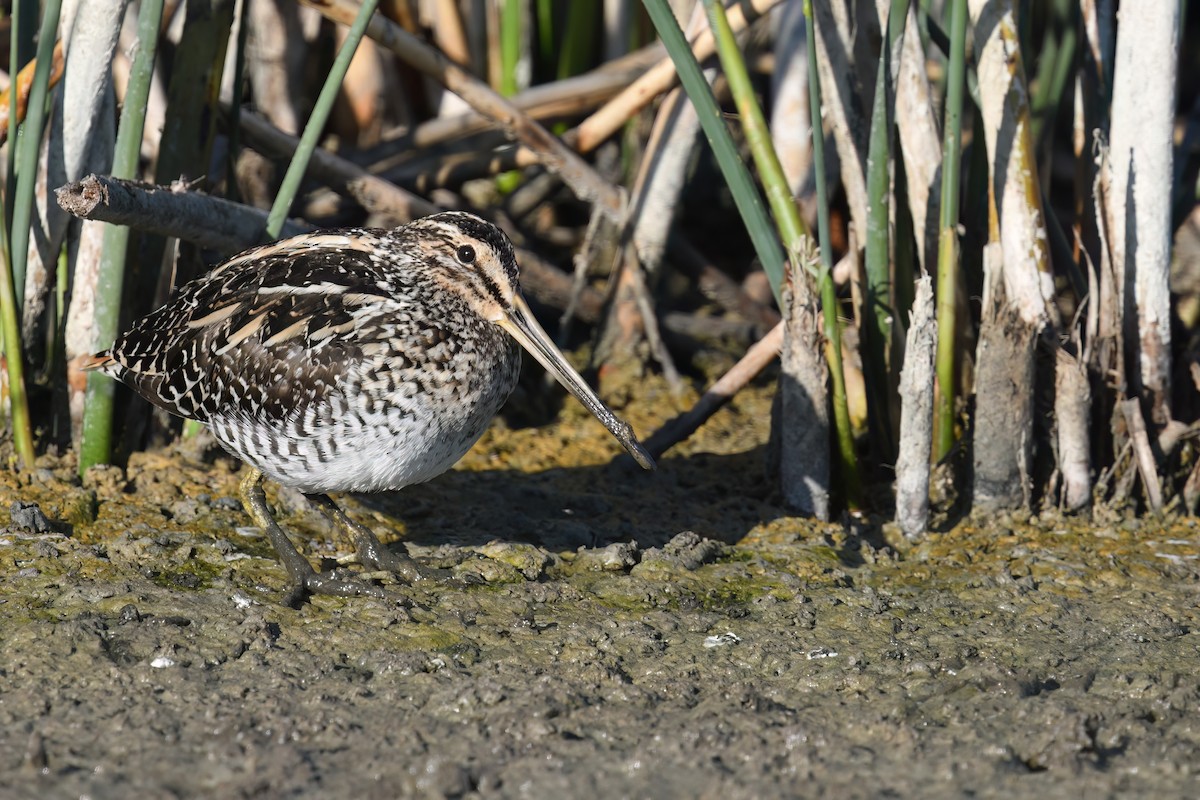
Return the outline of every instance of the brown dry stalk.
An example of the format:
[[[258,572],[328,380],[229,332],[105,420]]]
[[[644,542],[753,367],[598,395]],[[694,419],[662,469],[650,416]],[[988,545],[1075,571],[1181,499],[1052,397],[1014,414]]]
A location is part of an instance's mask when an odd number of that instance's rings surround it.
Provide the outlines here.
[[[418,217],[435,213],[440,209],[425,199],[411,193],[382,178],[371,174],[361,167],[328,151],[319,148],[314,151],[309,167],[309,172],[338,192],[350,196],[368,210],[386,213],[398,221],[406,222]],[[248,144],[268,154],[280,157],[290,157],[299,142],[298,138],[283,132],[259,115],[244,109],[239,116],[241,129]]]
[[[469,105],[498,124],[515,139],[536,154],[542,165],[557,173],[579,198],[595,203],[616,219],[621,213],[623,200],[620,190],[607,181],[576,153],[505,98],[436,49],[376,13],[367,27],[367,35],[414,68],[428,75],[459,96]],[[329,19],[347,25],[352,23],[358,12],[358,4],[349,0],[301,0],[304,5],[314,8]]]
[[[1133,398],[1121,402],[1121,409],[1133,447],[1138,472],[1142,479],[1148,504],[1156,514],[1163,510],[1163,497],[1156,463],[1143,416],[1139,400]]]
[[[674,86],[678,79],[674,63],[666,56],[614,98],[564,136],[581,153],[589,152],[613,135],[634,115],[661,94]],[[731,6],[728,11],[728,21],[735,35],[783,0],[750,0]],[[714,54],[715,46],[711,30],[706,26],[692,41],[693,55],[702,62]]]
[[[528,88],[510,98],[511,102],[531,117],[538,120],[584,113],[611,99],[632,81],[645,73],[648,67],[661,57],[662,46],[652,45],[613,61],[595,70],[573,77]],[[451,139],[487,130],[493,123],[473,110],[462,113],[434,118],[418,124],[397,140],[408,145],[401,154],[380,160],[370,166],[373,172],[382,173],[412,157],[412,151],[430,148]]]
[[[15,85],[17,93],[16,102],[17,122],[22,122],[25,118],[29,96],[36,67],[36,59],[33,59],[20,70],[15,81],[11,83],[9,88],[0,94],[0,144],[6,141],[8,133],[8,122],[10,102],[10,93]],[[53,88],[62,77],[64,65],[62,40],[55,43],[49,80],[49,88]]]
[[[781,321],[747,351],[746,355],[706,391],[691,409],[667,422],[644,442],[644,446],[657,458],[674,445],[686,439],[779,355],[782,346],[784,325]]]

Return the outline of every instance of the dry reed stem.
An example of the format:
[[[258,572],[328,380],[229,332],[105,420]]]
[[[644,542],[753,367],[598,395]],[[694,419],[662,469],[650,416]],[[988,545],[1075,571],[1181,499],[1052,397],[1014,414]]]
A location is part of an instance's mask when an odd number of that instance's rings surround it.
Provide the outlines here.
[[[158,186],[97,175],[90,175],[81,180],[58,188],[55,192],[59,206],[76,217],[122,225],[168,237],[176,237],[225,254],[236,253],[258,242],[266,223],[266,211],[192,191],[180,181],[170,186]],[[294,224],[289,228],[285,226],[285,235],[293,235],[307,228]]]
[[[627,121],[661,94],[674,86],[678,79],[674,64],[668,56],[660,61],[618,95],[564,136],[581,153],[589,152],[616,133]],[[731,6],[728,12],[728,20],[735,34],[740,32],[752,21],[783,1],[781,0],[751,0]],[[706,27],[691,41],[693,54],[700,63],[715,53],[715,43],[710,29]],[[754,13],[747,17],[747,10]]]
[[[920,537],[926,530],[929,514],[930,458],[933,441],[934,377],[937,336],[937,327],[931,278],[925,275],[917,280],[910,325],[907,335],[904,364],[901,372],[899,389],[901,404],[900,440],[896,465],[896,520],[905,536],[911,540]]]
[[[9,95],[15,86],[16,94],[18,122],[24,121],[37,60],[33,59],[18,73],[17,77],[4,92],[0,93],[0,143],[4,143],[8,137]],[[61,79],[64,67],[63,45],[60,39],[55,45],[49,80],[48,89],[53,89]]]
[[[656,459],[674,445],[684,440],[695,431],[778,356],[783,342],[783,323],[781,322],[755,343],[739,361],[704,393],[692,408],[669,421],[644,441],[644,446]]]
[[[369,211],[384,213],[399,223],[438,212],[439,208],[425,199],[411,193],[349,161],[319,147],[313,154],[308,172],[335,190],[353,198]],[[241,129],[246,138],[246,143],[270,155],[289,158],[296,148],[299,138],[280,131],[262,117],[248,110],[242,110],[240,117]]]
[[[440,52],[377,13],[368,26],[367,35],[410,65],[433,78],[467,102],[472,108],[496,122],[511,136],[536,154],[541,164],[557,173],[580,199],[597,204],[615,219],[622,213],[623,203],[621,192],[597,173],[586,161],[512,103]],[[329,19],[348,25],[352,23],[359,5],[349,0],[301,0],[305,5],[316,9]]]

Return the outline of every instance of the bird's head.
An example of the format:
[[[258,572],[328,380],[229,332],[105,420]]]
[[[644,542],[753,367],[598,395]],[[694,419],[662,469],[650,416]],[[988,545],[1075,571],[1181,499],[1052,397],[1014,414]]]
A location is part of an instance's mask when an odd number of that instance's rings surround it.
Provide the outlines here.
[[[566,360],[537,321],[521,293],[516,255],[511,241],[498,227],[470,213],[450,211],[418,219],[397,232],[407,241],[403,246],[416,247],[418,259],[434,268],[432,274],[445,290],[458,294],[482,318],[501,327],[528,351],[610,431],[641,466],[653,470],[654,460],[635,438],[629,425],[614,415]]]

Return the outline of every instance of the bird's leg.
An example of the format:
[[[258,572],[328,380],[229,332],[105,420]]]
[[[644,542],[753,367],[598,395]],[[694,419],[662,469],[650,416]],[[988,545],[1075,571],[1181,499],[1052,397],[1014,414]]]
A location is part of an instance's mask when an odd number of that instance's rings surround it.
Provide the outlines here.
[[[349,518],[341,508],[326,494],[311,494],[306,496],[338,527],[349,534],[354,544],[359,561],[369,569],[385,571],[396,575],[408,583],[445,577],[444,571],[421,566],[407,554],[394,553],[381,543],[369,528]]]
[[[363,595],[386,599],[388,594],[380,587],[344,580],[316,572],[308,561],[299,552],[273,518],[267,505],[262,485],[263,473],[259,469],[251,467],[241,482],[240,487],[243,504],[247,513],[258,526],[262,528],[275,549],[292,582],[287,604],[293,605],[307,594],[323,594],[339,596],[356,596]]]

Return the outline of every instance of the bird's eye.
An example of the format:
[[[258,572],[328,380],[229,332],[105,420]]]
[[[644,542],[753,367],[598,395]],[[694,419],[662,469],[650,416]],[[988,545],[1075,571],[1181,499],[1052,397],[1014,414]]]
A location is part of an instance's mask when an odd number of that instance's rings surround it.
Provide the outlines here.
[[[474,262],[476,258],[476,252],[474,248],[468,245],[464,245],[457,248],[456,255],[459,261],[464,264],[470,264]]]

